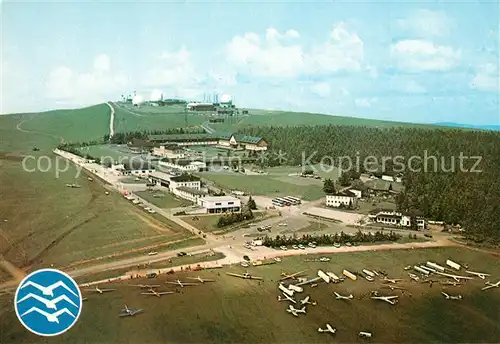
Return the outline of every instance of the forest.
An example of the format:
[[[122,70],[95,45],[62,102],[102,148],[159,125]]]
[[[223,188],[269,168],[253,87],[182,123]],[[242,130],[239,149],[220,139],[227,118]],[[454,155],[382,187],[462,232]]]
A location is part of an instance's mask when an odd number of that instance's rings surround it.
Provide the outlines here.
[[[402,173],[405,191],[397,196],[397,209],[405,211],[419,210],[429,219],[443,221],[449,224],[461,224],[465,231],[466,238],[477,242],[500,243],[500,222],[498,218],[500,214],[500,132],[456,129],[388,128],[325,125],[323,126],[277,127],[244,127],[245,135],[266,137],[268,141],[270,154],[281,151],[286,153],[286,164],[296,166],[300,164],[305,167],[319,163],[340,167],[345,171],[380,173],[382,171],[393,174]],[[278,165],[278,161],[268,160],[269,166]]]

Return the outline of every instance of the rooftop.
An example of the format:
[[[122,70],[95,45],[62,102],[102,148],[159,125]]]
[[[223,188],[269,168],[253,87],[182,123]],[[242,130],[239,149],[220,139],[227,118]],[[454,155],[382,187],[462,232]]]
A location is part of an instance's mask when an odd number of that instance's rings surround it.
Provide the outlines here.
[[[255,144],[262,140],[262,138],[261,137],[257,137],[249,136],[241,134],[235,135],[236,142]]]
[[[155,171],[154,171],[149,174],[152,177],[167,181],[170,180],[171,176],[172,177],[174,176],[163,172]]]
[[[207,193],[203,191],[187,187],[181,186],[182,187],[177,187],[177,190],[182,191],[195,195],[206,195]]]
[[[208,196],[203,199],[205,201],[217,202],[224,201],[240,201],[240,199],[232,196]]]
[[[190,174],[185,174],[178,176],[174,176],[169,179],[173,181],[176,182],[183,182],[200,181],[200,178],[197,177]]]

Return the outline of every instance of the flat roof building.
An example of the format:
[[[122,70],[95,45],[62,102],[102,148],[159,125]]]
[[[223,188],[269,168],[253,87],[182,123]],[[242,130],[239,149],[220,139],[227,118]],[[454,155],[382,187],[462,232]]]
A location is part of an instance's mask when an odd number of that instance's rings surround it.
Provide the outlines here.
[[[214,213],[235,212],[241,212],[241,202],[238,198],[230,196],[205,196],[207,197],[199,198],[197,201],[198,204],[206,209],[208,213]]]

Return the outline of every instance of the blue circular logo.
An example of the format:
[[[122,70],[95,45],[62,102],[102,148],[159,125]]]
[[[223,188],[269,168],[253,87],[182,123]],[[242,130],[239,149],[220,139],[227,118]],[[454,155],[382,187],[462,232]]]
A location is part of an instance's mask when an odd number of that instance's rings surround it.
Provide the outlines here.
[[[53,269],[42,269],[34,272],[25,277],[18,287],[14,299],[15,310],[18,318],[25,328],[34,333],[41,336],[55,336],[63,333],[71,328],[77,321],[81,312],[82,306],[82,296],[79,288],[77,284],[70,276],[63,272]]]

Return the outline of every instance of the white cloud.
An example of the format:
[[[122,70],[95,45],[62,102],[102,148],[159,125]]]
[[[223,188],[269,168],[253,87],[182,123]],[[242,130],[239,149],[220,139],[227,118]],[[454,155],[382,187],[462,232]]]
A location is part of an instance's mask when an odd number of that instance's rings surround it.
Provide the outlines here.
[[[491,63],[487,63],[479,66],[476,74],[471,81],[470,86],[471,88],[483,91],[495,91],[499,90],[499,74],[498,65]]]
[[[399,68],[411,71],[439,71],[448,70],[456,66],[460,58],[460,52],[448,46],[437,45],[429,41],[416,39],[414,40],[402,40],[391,46],[391,55]]]
[[[341,22],[334,26],[327,41],[322,44],[314,46],[308,51],[298,43],[291,43],[284,38],[297,38],[301,36],[294,30],[289,30],[282,34],[274,28],[268,28],[263,40],[255,33],[247,33],[241,36],[236,36],[228,43],[226,50],[228,62],[240,72],[248,75],[264,77],[285,77],[292,78],[302,75],[321,74],[345,70],[354,71],[360,70],[364,53],[363,42],[357,34],[348,31],[345,23]]]
[[[142,79],[142,83],[148,87],[175,86],[179,88],[196,85],[201,82],[201,77],[196,72],[192,62],[190,52],[183,46],[177,51],[171,52],[167,51],[162,53],[159,57],[158,62],[148,71],[147,71]]]
[[[408,93],[417,94],[421,94],[426,92],[427,91],[425,87],[418,82],[414,80],[408,80],[410,81],[405,81],[396,84],[397,90],[398,91],[402,91]]]
[[[79,73],[72,70],[66,66],[58,66],[51,71],[45,85],[48,97],[61,104],[76,105],[94,103],[105,101],[111,98],[116,98],[116,94],[124,87],[128,84],[128,79],[122,74],[111,74],[110,60],[108,56],[104,54],[96,57],[93,62],[93,69],[89,72]]]
[[[378,99],[374,97],[370,98],[361,98],[355,99],[355,105],[358,107],[362,107],[367,108],[371,107],[373,103],[377,102]]]
[[[410,16],[406,18],[397,20],[397,23],[402,29],[409,30],[420,36],[445,36],[450,34],[453,24],[452,20],[445,14],[441,12],[438,12],[425,9],[421,9],[416,11]]]
[[[329,95],[331,90],[329,84],[325,82],[319,82],[321,83],[317,83],[311,86],[311,91],[321,97],[325,97]]]

